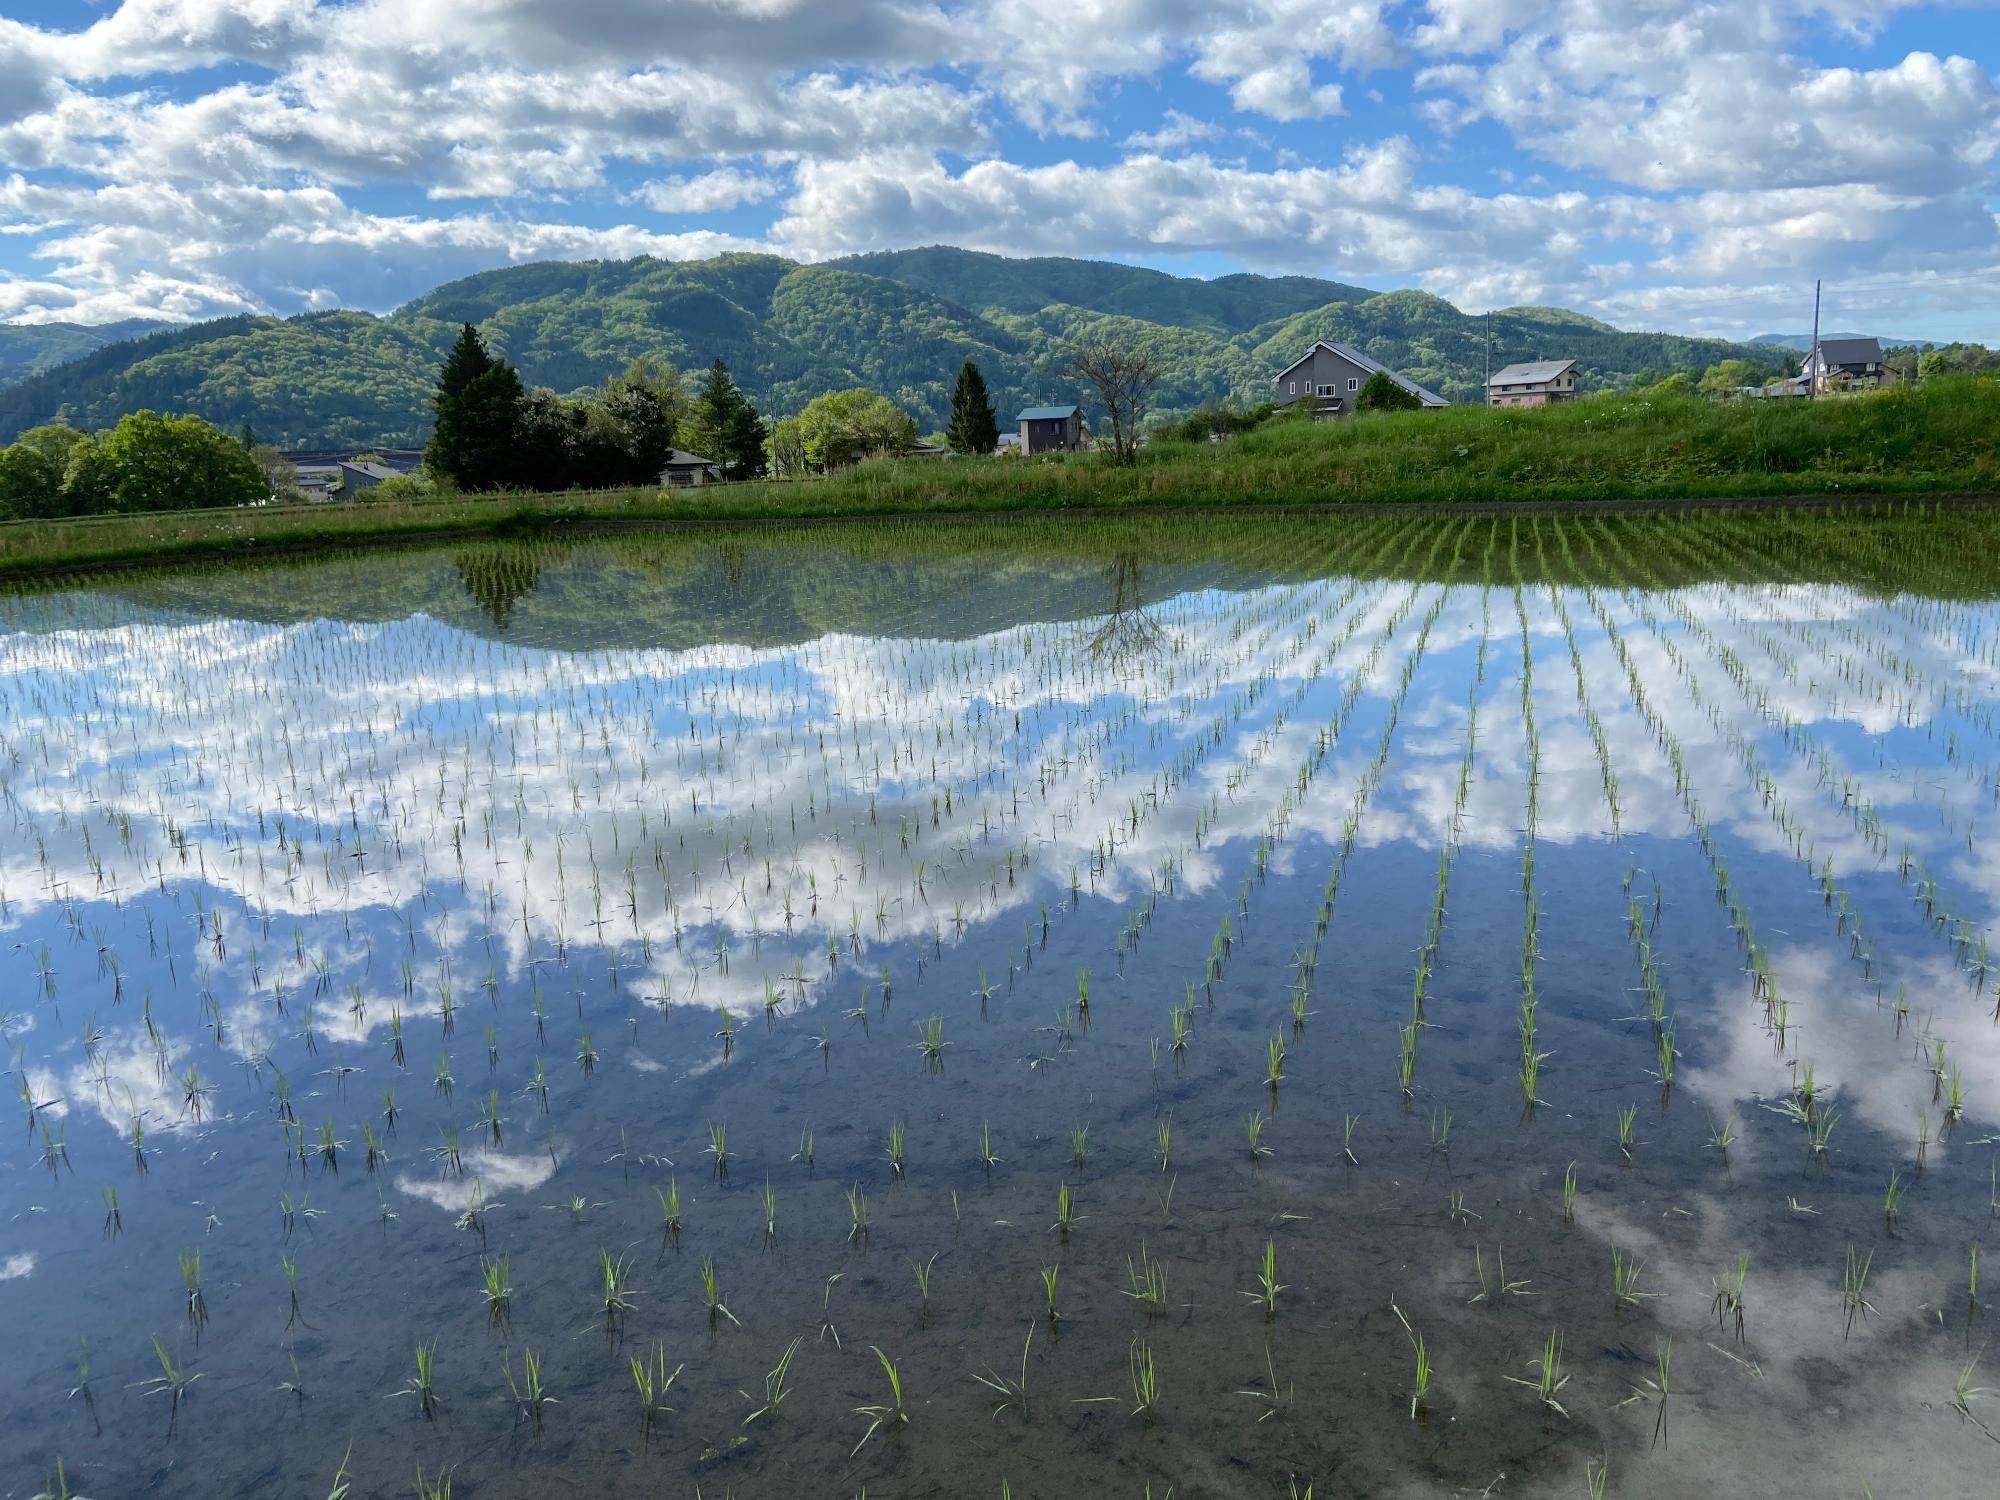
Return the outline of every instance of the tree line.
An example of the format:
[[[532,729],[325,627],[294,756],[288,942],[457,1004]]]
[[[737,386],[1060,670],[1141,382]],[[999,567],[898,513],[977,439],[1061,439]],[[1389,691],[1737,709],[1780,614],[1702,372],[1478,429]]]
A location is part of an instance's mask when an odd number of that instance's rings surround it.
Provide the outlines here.
[[[639,359],[583,399],[565,398],[545,389],[525,390],[515,366],[490,354],[476,328],[467,322],[441,368],[435,392],[435,423],[424,464],[434,481],[465,491],[597,489],[656,484],[675,449],[697,453],[730,479],[759,478],[767,469],[767,424],[718,357],[689,393],[675,371]]]
[[[228,437],[200,417],[164,415],[142,409],[126,415],[105,432],[85,433],[59,422],[33,426],[0,452],[0,519],[36,519],[112,513],[167,511],[255,503],[272,497],[275,478],[290,470],[273,449],[255,444],[247,430],[241,439]]]

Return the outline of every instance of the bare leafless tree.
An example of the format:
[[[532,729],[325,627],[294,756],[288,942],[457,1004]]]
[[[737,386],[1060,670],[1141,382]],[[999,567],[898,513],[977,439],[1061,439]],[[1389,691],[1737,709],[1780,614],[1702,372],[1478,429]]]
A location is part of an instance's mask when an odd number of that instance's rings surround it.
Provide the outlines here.
[[[1135,461],[1141,421],[1154,389],[1164,374],[1164,362],[1157,352],[1127,339],[1106,336],[1094,338],[1073,346],[1064,375],[1093,388],[1105,413],[1110,455],[1115,463],[1129,464]]]

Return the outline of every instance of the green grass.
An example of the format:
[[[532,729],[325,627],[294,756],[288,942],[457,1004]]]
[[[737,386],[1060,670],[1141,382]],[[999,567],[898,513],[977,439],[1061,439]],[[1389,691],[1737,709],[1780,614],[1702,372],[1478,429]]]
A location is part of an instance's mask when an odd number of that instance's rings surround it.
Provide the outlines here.
[[[500,495],[96,517],[0,524],[0,576],[171,555],[248,554],[286,547],[528,531],[564,524],[745,521],[1101,509],[1400,503],[1438,504],[1981,492],[2000,488],[2000,382],[1958,377],[1856,398],[1715,405],[1687,398],[1609,394],[1543,410],[1453,409],[1423,413],[1368,414],[1318,426],[1282,419],[1221,444],[1155,443],[1128,469],[1088,456],[1049,462],[998,459],[868,462],[820,479],[663,491],[655,488],[539,496]]]

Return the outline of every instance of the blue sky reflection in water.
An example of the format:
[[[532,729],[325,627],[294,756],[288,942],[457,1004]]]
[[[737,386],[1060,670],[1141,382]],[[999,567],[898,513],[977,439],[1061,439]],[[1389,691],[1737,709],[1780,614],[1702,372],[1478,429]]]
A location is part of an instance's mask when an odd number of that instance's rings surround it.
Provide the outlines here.
[[[1972,1258],[1993,1217],[1997,870],[1982,832],[2000,796],[1992,520],[1961,518],[1093,523],[469,546],[118,580],[0,601],[4,1010],[18,1129],[0,1175],[0,1316],[10,1333],[0,1468],[23,1495],[63,1466],[78,1494],[324,1494],[349,1447],[356,1492],[389,1493],[448,1468],[460,1495],[544,1494],[561,1479],[615,1494],[1114,1494],[1436,1493],[1440,1486],[1563,1494],[1608,1460],[1614,1494],[1679,1495],[1703,1486],[1977,1495],[1994,1459],[1979,1355],[1993,1315]],[[630,1364],[679,1372],[648,1430]],[[867,1432],[889,1386],[871,1345],[897,1364],[908,1419]],[[433,1412],[411,1393],[419,1343],[434,1348]],[[1567,1384],[1534,1389],[1553,1332]],[[552,1404],[521,1396],[531,1351]],[[1415,1335],[1435,1372],[1413,1390]]]

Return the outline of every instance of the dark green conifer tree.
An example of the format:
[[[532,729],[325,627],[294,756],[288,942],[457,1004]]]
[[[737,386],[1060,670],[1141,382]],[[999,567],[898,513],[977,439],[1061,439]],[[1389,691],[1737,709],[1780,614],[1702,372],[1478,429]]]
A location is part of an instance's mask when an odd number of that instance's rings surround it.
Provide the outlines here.
[[[998,441],[997,419],[983,376],[974,362],[968,357],[961,365],[952,393],[950,417],[946,433],[948,446],[957,454],[986,455],[994,452]]]

